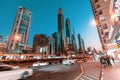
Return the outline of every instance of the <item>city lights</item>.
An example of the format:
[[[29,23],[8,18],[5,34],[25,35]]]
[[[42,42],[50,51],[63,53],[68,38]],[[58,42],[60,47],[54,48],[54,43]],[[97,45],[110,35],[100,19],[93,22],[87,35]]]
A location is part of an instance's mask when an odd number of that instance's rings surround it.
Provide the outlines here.
[[[96,26],[96,22],[93,18],[90,22],[91,27],[92,26]]]
[[[20,35],[15,35],[14,38],[15,41],[21,41],[21,39]]]
[[[116,15],[114,14],[113,15],[112,13],[111,18],[112,23],[115,19]]]

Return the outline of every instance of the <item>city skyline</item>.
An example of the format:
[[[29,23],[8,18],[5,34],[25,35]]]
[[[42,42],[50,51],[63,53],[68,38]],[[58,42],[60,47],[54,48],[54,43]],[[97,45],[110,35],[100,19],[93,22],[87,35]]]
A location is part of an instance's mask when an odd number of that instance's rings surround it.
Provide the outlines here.
[[[91,25],[90,26],[90,22],[93,18],[93,15],[89,0],[84,0],[78,1],[80,0],[72,1],[74,0],[68,1],[70,0],[62,1],[64,0],[52,1],[54,0],[48,1],[38,1],[40,0],[35,1],[31,0],[32,1],[12,1],[10,5],[8,1],[9,0],[0,0],[1,1],[0,6],[1,13],[0,14],[1,19],[0,20],[1,23],[0,26],[4,26],[0,28],[0,36],[1,34],[4,38],[5,41],[5,37],[10,35],[14,21],[17,10],[19,6],[25,7],[26,8],[32,12],[32,18],[30,26],[29,36],[28,43],[31,47],[33,43],[33,38],[35,34],[46,34],[47,36],[51,36],[52,34],[58,30],[58,24],[57,15],[59,8],[62,8],[64,15],[64,24],[67,17],[70,19],[71,24],[71,28],[75,30],[76,37],[80,32],[82,38],[84,39],[85,44],[86,48],[90,46],[95,48],[99,46],[100,46],[99,41],[98,34],[95,26]],[[78,40],[77,38],[76,40]],[[85,4],[87,5],[84,5]],[[65,24],[64,25],[65,27]]]

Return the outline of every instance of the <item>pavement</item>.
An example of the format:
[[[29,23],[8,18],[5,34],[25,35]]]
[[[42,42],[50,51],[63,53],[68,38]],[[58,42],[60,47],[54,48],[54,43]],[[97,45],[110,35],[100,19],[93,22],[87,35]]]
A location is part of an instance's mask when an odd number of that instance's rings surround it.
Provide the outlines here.
[[[102,73],[101,80],[120,80],[120,62],[118,61],[116,61],[115,64],[111,64],[113,65],[109,67],[107,66],[106,68],[102,68]]]
[[[82,68],[83,66],[82,70],[82,74],[79,79],[76,80],[99,80],[100,79],[101,69],[101,65],[97,62],[84,62],[86,63],[82,63]]]
[[[85,62],[81,63],[82,65],[82,69],[81,67],[82,71],[81,76],[80,75],[79,79],[75,79],[78,80],[120,80],[120,61],[115,61],[115,63],[112,63],[112,66],[106,66],[105,69],[102,65],[101,66],[99,62],[95,62],[89,61],[90,62]]]

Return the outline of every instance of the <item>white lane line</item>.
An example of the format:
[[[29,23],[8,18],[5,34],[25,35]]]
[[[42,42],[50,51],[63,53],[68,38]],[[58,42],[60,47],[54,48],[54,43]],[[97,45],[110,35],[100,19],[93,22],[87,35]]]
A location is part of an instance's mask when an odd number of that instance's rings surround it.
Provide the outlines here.
[[[83,75],[91,78],[99,78],[99,75],[88,75],[85,74]]]
[[[101,80],[103,80],[104,69],[102,69],[102,71]]]
[[[81,71],[82,71],[80,75],[75,78],[74,80],[79,80],[81,76],[82,76],[84,72],[82,64],[81,63],[80,69],[81,67]]]
[[[81,77],[89,80],[95,80],[87,76],[82,75],[84,76]]]

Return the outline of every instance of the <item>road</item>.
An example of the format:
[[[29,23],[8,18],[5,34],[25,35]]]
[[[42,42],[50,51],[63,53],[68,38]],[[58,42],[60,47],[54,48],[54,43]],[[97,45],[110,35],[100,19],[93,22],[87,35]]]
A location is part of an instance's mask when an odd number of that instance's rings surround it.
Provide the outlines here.
[[[27,79],[25,80],[74,80],[79,74],[80,76],[81,71],[80,66],[80,64],[68,65],[58,64],[54,64],[43,68],[38,69],[40,70],[35,71],[33,75]]]

